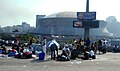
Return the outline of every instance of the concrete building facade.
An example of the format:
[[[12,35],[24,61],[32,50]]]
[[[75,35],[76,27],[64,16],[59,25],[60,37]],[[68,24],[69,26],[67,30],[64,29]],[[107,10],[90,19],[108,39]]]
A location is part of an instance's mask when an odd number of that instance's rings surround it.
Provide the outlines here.
[[[73,21],[77,20],[77,12],[59,12],[61,13],[57,13],[47,16],[43,15],[45,16],[41,15],[39,16],[38,14],[36,17],[36,33],[42,35],[59,35],[57,36],[62,35],[69,35],[73,36],[75,35],[82,36],[83,38],[84,34],[84,29],[82,28],[74,28],[73,25]],[[93,29],[90,30],[90,36],[94,36],[94,35],[96,36],[109,35],[109,33],[106,28],[107,22],[103,21],[100,21],[99,26],[99,28]]]

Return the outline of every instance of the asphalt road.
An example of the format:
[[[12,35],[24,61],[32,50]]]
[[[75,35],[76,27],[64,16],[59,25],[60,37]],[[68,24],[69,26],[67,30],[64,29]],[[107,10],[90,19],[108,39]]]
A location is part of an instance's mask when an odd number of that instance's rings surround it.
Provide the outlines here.
[[[46,60],[42,61],[38,60],[38,58],[34,59],[36,58],[28,59],[18,59],[10,57],[6,58],[4,58],[0,57],[0,71],[119,71],[120,69],[120,53],[107,53],[103,55],[97,55],[97,59],[93,60],[84,60],[78,59],[65,62],[61,62],[52,60],[49,59],[49,56],[46,57]]]

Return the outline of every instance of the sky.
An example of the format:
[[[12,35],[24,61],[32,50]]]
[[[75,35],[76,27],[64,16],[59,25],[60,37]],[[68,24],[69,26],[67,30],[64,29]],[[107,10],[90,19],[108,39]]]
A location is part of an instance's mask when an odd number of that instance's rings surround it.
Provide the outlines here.
[[[86,10],[86,0],[0,0],[0,23],[1,27],[17,25],[21,25],[23,23],[21,22],[26,22],[32,26],[36,27],[36,15],[50,15],[55,13],[68,11],[79,12],[85,12]],[[94,11],[98,12],[96,14],[96,18],[99,20],[106,20],[107,17],[111,16],[115,16],[118,22],[119,20],[120,22],[120,12],[119,8],[120,0],[90,0],[89,9],[89,11]]]

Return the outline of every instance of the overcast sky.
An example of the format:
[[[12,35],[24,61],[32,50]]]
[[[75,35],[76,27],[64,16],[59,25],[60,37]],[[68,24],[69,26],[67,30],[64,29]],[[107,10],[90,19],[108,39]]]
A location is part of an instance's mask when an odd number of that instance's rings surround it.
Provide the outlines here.
[[[69,11],[78,12],[85,12],[86,10],[86,0],[0,0],[0,23],[1,27],[16,25],[21,25],[22,22],[26,22],[30,24],[32,26],[36,26],[36,15],[38,15],[39,13],[39,15],[43,14],[48,15],[59,12]],[[119,8],[120,4],[120,0],[90,0],[90,11],[96,11],[97,13],[97,19],[102,20],[107,20],[105,19],[109,16],[115,16],[119,22],[120,20],[120,12]]]

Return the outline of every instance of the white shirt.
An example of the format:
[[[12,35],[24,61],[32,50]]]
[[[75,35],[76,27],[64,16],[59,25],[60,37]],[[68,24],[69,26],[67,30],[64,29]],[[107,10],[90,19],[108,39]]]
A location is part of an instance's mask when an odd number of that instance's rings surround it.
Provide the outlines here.
[[[106,46],[107,44],[107,40],[102,40],[102,46]]]
[[[92,56],[95,55],[93,50],[92,50],[88,53]]]
[[[70,49],[65,47],[61,50],[68,51],[70,51]]]

